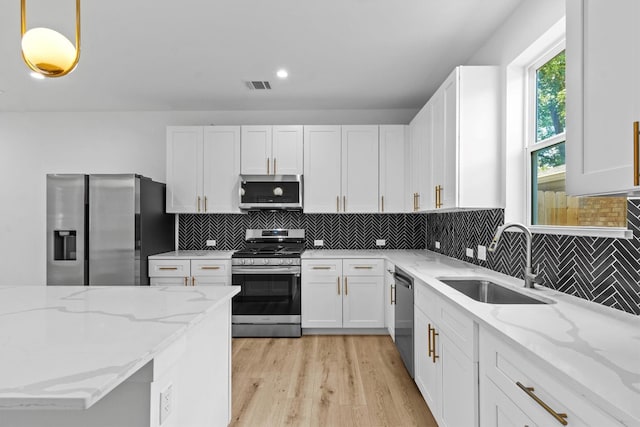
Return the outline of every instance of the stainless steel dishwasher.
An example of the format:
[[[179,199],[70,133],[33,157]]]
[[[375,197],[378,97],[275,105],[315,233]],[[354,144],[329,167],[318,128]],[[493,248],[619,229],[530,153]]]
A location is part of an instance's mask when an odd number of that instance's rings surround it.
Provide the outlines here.
[[[395,285],[395,344],[400,354],[404,364],[411,377],[414,379],[414,291],[413,278],[396,266],[394,275]]]

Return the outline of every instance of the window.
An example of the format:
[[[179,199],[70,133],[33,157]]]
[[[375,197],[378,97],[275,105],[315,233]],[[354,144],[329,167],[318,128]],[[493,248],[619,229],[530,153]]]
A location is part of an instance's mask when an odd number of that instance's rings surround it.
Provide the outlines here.
[[[565,100],[566,96],[565,83],[565,53],[563,45],[559,45],[534,63],[529,69],[529,129],[527,141],[527,157],[530,161],[529,186],[529,212],[531,225],[589,227],[626,227],[626,197],[575,197],[567,196],[565,189],[566,168],[565,163]]]

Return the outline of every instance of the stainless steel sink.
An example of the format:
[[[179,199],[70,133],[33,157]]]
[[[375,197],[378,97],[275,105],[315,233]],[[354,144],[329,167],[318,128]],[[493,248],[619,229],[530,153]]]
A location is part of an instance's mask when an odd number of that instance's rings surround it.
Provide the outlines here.
[[[438,280],[469,297],[480,302],[492,304],[548,304],[547,301],[540,300],[507,288],[486,279],[466,278],[439,278]]]

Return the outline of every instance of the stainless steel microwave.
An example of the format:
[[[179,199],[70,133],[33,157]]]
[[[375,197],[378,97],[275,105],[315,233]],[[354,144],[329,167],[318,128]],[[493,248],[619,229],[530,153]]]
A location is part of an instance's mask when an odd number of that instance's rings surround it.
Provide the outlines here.
[[[303,210],[303,182],[302,175],[241,175],[239,194],[240,201],[239,205],[240,209],[249,210]]]

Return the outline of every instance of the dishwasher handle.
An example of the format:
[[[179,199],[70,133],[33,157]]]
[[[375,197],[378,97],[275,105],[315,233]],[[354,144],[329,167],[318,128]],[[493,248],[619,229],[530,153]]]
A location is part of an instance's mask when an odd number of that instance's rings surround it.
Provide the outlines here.
[[[396,281],[396,285],[399,285],[405,287],[409,289],[413,289],[413,284],[412,280],[402,275],[397,274],[399,273],[394,273],[394,276],[393,276]]]

